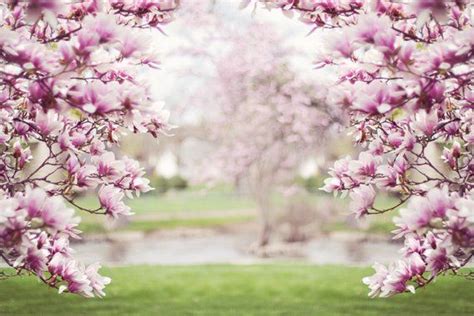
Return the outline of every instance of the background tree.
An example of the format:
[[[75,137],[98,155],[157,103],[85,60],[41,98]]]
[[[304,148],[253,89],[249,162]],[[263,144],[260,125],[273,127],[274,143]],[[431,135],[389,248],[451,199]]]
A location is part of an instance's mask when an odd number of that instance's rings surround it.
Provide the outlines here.
[[[278,36],[269,30],[264,33],[253,32],[235,36],[229,44],[228,53],[216,61],[216,77],[213,83],[217,87],[215,103],[219,105],[213,121],[209,124],[211,132],[211,138],[216,145],[217,150],[210,158],[225,177],[246,187],[257,203],[262,229],[258,242],[258,246],[265,246],[269,241],[272,225],[271,221],[272,207],[272,194],[277,189],[287,189],[292,186],[300,165],[322,142],[335,118],[329,115],[326,108],[310,85],[299,79],[287,64],[288,58],[292,54],[279,44]],[[265,29],[266,25],[254,24],[249,29]]]
[[[171,13],[177,6],[177,1],[128,1],[116,0],[104,1],[88,0],[84,1],[18,1],[4,1],[0,7],[0,256],[19,274],[26,272],[33,273],[48,286],[89,297],[105,295],[103,289],[111,280],[98,274],[99,263],[86,267],[75,261],[69,243],[69,238],[79,238],[79,232],[76,228],[79,220],[71,206],[93,214],[104,214],[113,218],[132,214],[122,199],[151,190],[138,163],[126,157],[116,157],[112,150],[122,134],[128,132],[151,134],[155,137],[167,129],[167,113],[153,99],[138,73],[146,67],[157,67],[158,62],[147,38],[156,35],[152,30],[171,20]],[[88,209],[75,202],[75,193],[96,188],[100,206],[96,209]]]

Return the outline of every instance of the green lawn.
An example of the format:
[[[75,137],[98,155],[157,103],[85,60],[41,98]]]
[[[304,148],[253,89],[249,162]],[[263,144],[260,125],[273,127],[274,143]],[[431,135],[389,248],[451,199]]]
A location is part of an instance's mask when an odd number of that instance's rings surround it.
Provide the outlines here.
[[[255,205],[249,198],[237,195],[231,188],[225,187],[218,187],[206,192],[202,190],[192,188],[184,191],[179,191],[169,192],[165,194],[157,194],[153,192],[132,200],[128,200],[127,203],[135,214],[140,215],[151,215],[155,214],[168,215],[172,218],[175,213],[188,214],[188,218],[150,219],[144,220],[138,219],[134,216],[130,217],[131,222],[127,225],[119,228],[116,230],[135,231],[140,231],[147,232],[162,229],[170,229],[182,227],[206,228],[249,221],[253,220],[254,217],[239,215],[230,215],[226,211],[255,209]],[[102,216],[93,215],[78,211],[82,218],[79,229],[86,233],[102,233],[106,231],[104,224],[105,218]],[[96,197],[89,195],[78,200],[79,205],[94,209],[99,205]],[[204,217],[198,214],[207,211],[218,211],[223,215]]]
[[[210,228],[233,224],[248,222],[256,219],[250,216],[230,216],[228,217],[212,217],[200,218],[178,219],[151,220],[143,221],[132,221],[125,226],[114,229],[114,231],[138,231],[146,233],[165,229],[188,228]],[[107,232],[105,227],[100,221],[84,221],[79,225],[79,229],[84,233],[103,233]]]
[[[445,277],[426,289],[421,289],[414,295],[403,295],[387,299],[367,299],[367,289],[359,280],[364,276],[371,273],[371,269],[330,266],[319,266],[279,264],[274,265],[236,266],[224,265],[172,267],[154,266],[131,267],[104,269],[104,274],[111,276],[114,282],[107,288],[107,297],[103,299],[86,299],[69,295],[59,295],[41,285],[33,278],[0,281],[0,315],[6,315],[332,315],[472,315],[474,308],[474,282],[467,281],[459,277]]]
[[[161,195],[154,192],[127,201],[127,205],[137,214],[141,214],[155,212],[185,212],[214,211],[218,210],[220,211],[244,209],[250,209],[255,208],[255,204],[247,197],[241,197],[229,190],[225,189],[221,189],[208,192],[203,192],[195,190],[190,190],[171,192]],[[93,209],[98,206],[97,198],[92,196],[87,196],[78,200],[78,203],[82,206],[88,207]]]
[[[247,196],[239,196],[230,186],[220,186],[207,191],[193,187],[183,191],[172,191],[165,194],[158,194],[154,192],[126,202],[137,216],[130,217],[131,223],[117,230],[142,231],[146,232],[161,229],[170,229],[182,227],[207,228],[255,220],[255,216],[251,217],[246,214],[231,214],[231,211],[248,210],[256,209],[255,203]],[[395,212],[389,214],[385,214],[371,217],[368,226],[364,231],[371,233],[388,233],[395,229],[391,219]],[[82,221],[79,228],[86,233],[102,233],[106,231],[104,225],[105,217],[94,215],[79,211]],[[350,231],[355,229],[350,226],[343,220],[331,224],[326,227],[331,231]],[[93,209],[98,206],[97,198],[90,195],[79,199],[78,204]],[[381,208],[395,204],[394,200],[387,196],[381,196],[376,204]],[[308,201],[317,205],[321,198],[329,198],[320,192],[307,196]],[[342,200],[338,198],[334,198],[333,202],[339,209],[345,211],[348,207],[348,200]],[[276,194],[272,197],[276,206],[281,207],[287,202],[283,196]],[[152,218],[142,219],[138,216],[151,216],[155,214],[171,218]],[[176,213],[187,215],[183,218],[173,218]],[[206,212],[213,213],[205,216],[201,216]]]

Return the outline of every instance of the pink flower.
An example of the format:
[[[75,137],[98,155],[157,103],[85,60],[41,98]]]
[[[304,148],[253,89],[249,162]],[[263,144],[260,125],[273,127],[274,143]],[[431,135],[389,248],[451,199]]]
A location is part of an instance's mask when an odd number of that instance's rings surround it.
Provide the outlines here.
[[[98,39],[99,43],[107,43],[115,39],[117,35],[117,25],[115,22],[115,18],[111,15],[100,13],[95,16],[96,17],[88,16],[85,18],[83,23],[84,27],[83,32],[91,34],[96,34]]]
[[[39,248],[33,246],[27,249],[27,251],[24,261],[25,259],[25,267],[30,270],[37,274],[38,276],[42,276],[45,271],[47,270],[47,266],[46,264],[48,260],[47,256],[49,252],[45,249],[37,249]]]
[[[19,141],[14,143],[13,148],[13,157],[17,159],[19,168],[22,169],[25,165],[27,163],[33,158],[31,154],[31,152],[29,148],[23,148]]]
[[[411,231],[416,231],[421,228],[424,228],[428,226],[433,216],[430,205],[427,202],[427,198],[421,197],[416,196],[411,198],[407,207],[408,208],[402,208],[399,212],[400,216],[394,218],[394,222],[397,226],[401,227],[405,227]]]
[[[350,194],[351,202],[351,208],[358,218],[359,218],[367,214],[369,209],[373,206],[375,200],[376,194],[375,190],[369,185],[365,185],[354,188]]]
[[[447,10],[447,5],[445,0],[418,0],[413,4],[414,8],[419,15],[421,12],[426,10],[432,12],[436,17],[441,18],[446,14]]]
[[[411,126],[414,130],[422,133],[426,135],[427,136],[431,136],[435,130],[436,127],[438,123],[438,118],[437,114],[435,110],[431,111],[431,113],[428,113],[424,110],[420,110],[415,114],[414,119],[411,125]]]
[[[76,176],[77,186],[81,188],[93,188],[97,185],[97,181],[95,180],[93,176],[96,170],[95,166],[89,165],[85,165],[81,167],[80,167],[75,176]]]
[[[377,263],[376,262],[373,266],[374,270],[375,270],[375,274],[369,277],[364,277],[362,280],[363,283],[369,286],[370,291],[368,295],[370,297],[376,297],[381,294],[384,283],[388,275],[388,270],[384,265]]]
[[[77,173],[79,170],[81,166],[81,165],[79,161],[76,156],[77,155],[71,154],[68,160],[67,161],[67,169],[68,173],[72,175]]]
[[[129,159],[126,163],[104,154],[112,151],[120,136],[128,131],[140,134],[151,132],[156,136],[168,127],[165,112],[153,108],[154,100],[140,73],[146,61],[152,66],[156,59],[148,49],[149,43],[141,37],[142,29],[151,29],[171,20],[171,12],[178,4],[173,0],[126,1],[118,0],[104,1],[100,0],[74,1],[33,0],[29,1],[8,1],[7,5],[0,5],[1,26],[0,39],[2,88],[0,92],[0,252],[3,260],[20,274],[32,273],[44,278],[45,285],[88,297],[104,295],[104,288],[111,280],[98,274],[99,265],[83,266],[73,259],[68,238],[80,238],[74,210],[65,204],[65,199],[73,204],[80,190],[94,188],[98,183],[107,188],[101,189],[100,200],[108,215],[114,216],[130,214],[130,210],[121,200],[124,194],[145,192],[151,189],[142,169]],[[33,148],[37,161],[31,163]],[[129,122],[136,122],[141,126],[134,126]],[[96,160],[100,154],[102,163]]]
[[[357,92],[357,96],[352,106],[354,110],[369,114],[382,114],[391,111],[402,99],[404,92],[399,90],[397,86],[391,86],[377,81],[373,81],[363,89]]]
[[[2,199],[4,198],[0,199],[0,226],[5,225],[8,220],[16,215],[17,204],[17,200],[15,199]]]
[[[68,64],[74,61],[75,57],[76,57],[75,54],[73,47],[68,43],[61,42],[59,48],[61,55],[63,63]]]
[[[79,32],[77,37],[78,41],[78,46],[77,44],[76,50],[78,54],[87,56],[99,42],[99,36],[94,32],[90,32],[84,29]]]
[[[28,4],[28,9],[30,12],[33,11],[41,11],[48,10],[55,11],[59,9],[60,8],[60,4],[55,1],[45,0],[30,0]]]
[[[404,138],[402,134],[398,132],[394,132],[396,133],[391,133],[387,136],[387,140],[390,146],[397,148],[403,143]]]
[[[73,132],[73,133],[70,138],[71,143],[75,148],[79,148],[83,146],[86,142],[87,140],[86,135],[80,132]]]
[[[101,267],[99,263],[95,263],[90,265],[86,268],[85,273],[90,282],[90,285],[92,288],[93,293],[98,297],[103,297],[105,296],[104,289],[106,285],[110,284],[111,280],[109,277],[104,277],[99,274],[98,275],[98,271]]]
[[[137,178],[133,178],[131,184],[130,183],[130,187],[133,191],[134,189],[138,196],[139,194],[140,193],[145,193],[151,191],[152,189],[149,184],[151,182],[147,179],[142,177],[135,177]]]
[[[451,136],[455,136],[458,132],[460,127],[460,123],[456,121],[449,123],[444,126],[444,130],[446,131],[447,135]]]
[[[60,271],[58,273],[67,284],[68,285],[61,285],[59,288],[59,294],[66,290],[72,293],[76,293],[86,297],[93,297],[93,290],[91,286],[88,278],[84,271],[83,267],[79,267],[76,261],[65,257],[61,257],[55,264],[56,265],[55,269]]]
[[[49,197],[46,192],[39,188],[26,191],[24,198],[20,199],[20,207],[26,209],[30,218],[35,218],[42,221],[42,224],[56,231],[66,231],[69,227],[77,225],[79,218],[74,218],[74,210],[66,207],[61,197],[57,196]]]
[[[369,152],[370,154],[375,156],[379,156],[384,154],[384,146],[382,141],[374,141],[369,144]]]
[[[367,43],[374,43],[375,38],[379,33],[383,33],[390,28],[390,19],[386,16],[379,17],[375,13],[367,14],[361,16],[358,23],[355,28],[355,36],[360,40]]]
[[[69,93],[73,99],[74,104],[87,113],[103,115],[119,108],[119,103],[116,98],[115,91],[110,87],[112,84],[107,85],[101,82],[93,81],[95,82],[83,85],[77,85],[70,90]]]
[[[448,187],[444,187],[441,189],[435,188],[429,191],[426,196],[428,201],[427,202],[429,205],[434,216],[441,218],[445,217],[448,210],[454,207],[453,199],[449,196]]]
[[[59,146],[62,151],[65,151],[71,148],[72,146],[71,139],[70,141],[70,136],[68,131],[63,131],[58,137],[58,142]]]
[[[452,255],[450,250],[442,244],[438,244],[435,249],[427,249],[426,254],[427,270],[431,272],[432,276],[436,276],[440,272],[444,270],[450,266],[451,262]]]
[[[405,134],[403,142],[400,148],[410,151],[413,150],[414,147],[417,141],[416,137],[410,133],[409,132],[405,133]]]
[[[329,39],[329,44],[328,44],[330,51],[336,51],[340,53],[343,57],[350,58],[355,49],[353,40],[351,34],[347,34],[348,30],[344,30],[340,36],[339,36],[332,38]]]
[[[394,30],[389,29],[382,32],[378,32],[374,37],[374,42],[378,47],[382,53],[387,56],[392,55],[395,51],[396,53],[396,45],[395,47],[396,39],[396,34]]]
[[[398,174],[392,166],[386,165],[382,165],[384,166],[380,166],[378,170],[381,175],[381,178],[377,179],[377,185],[382,188],[389,187],[393,187],[397,185]]]
[[[398,54],[399,59],[402,64],[402,69],[408,69],[409,67],[413,62],[413,54],[415,50],[415,46],[410,42],[406,43],[402,45]]]
[[[408,229],[408,231],[417,231],[421,229],[426,229],[434,218],[444,218],[448,209],[452,208],[454,206],[452,201],[448,194],[447,188],[440,189],[434,188],[427,193],[426,197],[422,197],[416,196],[411,198],[407,207],[400,210],[400,217],[394,218],[394,221],[399,227]]]
[[[472,225],[474,224],[474,197],[470,197],[472,198],[459,199],[454,203],[456,203],[456,207],[458,210],[458,216],[466,218],[467,222]]]
[[[41,215],[44,225],[53,229],[59,231],[65,232],[76,226],[79,222],[79,217],[74,217],[74,210],[65,206],[62,198],[58,196],[49,197],[45,202],[43,211]]]
[[[421,275],[425,272],[426,268],[426,264],[423,260],[421,256],[418,252],[415,252],[408,256],[407,261],[410,271],[413,276],[417,275]]]
[[[69,256],[64,254],[60,252],[56,252],[52,255],[51,259],[48,264],[48,271],[53,275],[61,275],[65,269],[65,266],[68,259],[70,260]]]
[[[114,154],[111,152],[107,152],[99,156],[94,158],[94,161],[97,165],[97,172],[100,177],[107,177],[114,178],[121,174],[124,170],[124,166],[122,162],[118,160],[116,160]]]
[[[399,155],[396,159],[393,165],[395,171],[400,175],[404,175],[408,169],[409,166],[407,160],[401,155]]]
[[[456,169],[458,160],[461,156],[461,146],[457,141],[455,142],[454,142],[451,148],[452,149],[444,148],[443,153],[441,158],[453,169]]]
[[[57,113],[51,110],[46,113],[42,112],[43,111],[38,111],[36,115],[36,120],[35,120],[37,128],[38,128],[41,134],[46,135],[58,131],[62,126],[61,122]]]
[[[350,156],[346,156],[345,158],[340,159],[335,162],[330,174],[334,176],[341,177],[345,175],[349,170],[349,164],[351,160],[351,158]]]
[[[120,45],[120,52],[124,58],[128,58],[132,56],[138,52],[142,51],[144,47],[144,43],[146,43],[147,39],[139,37],[133,36],[128,35],[130,34],[123,34]]]
[[[27,135],[30,130],[30,126],[27,124],[23,122],[15,122],[14,125],[15,130],[18,135],[23,136]]]
[[[56,235],[49,250],[51,254],[55,255],[56,254],[60,254],[66,256],[66,257],[70,255],[73,251],[69,246],[69,240],[66,236],[60,235]]]
[[[91,155],[96,156],[102,155],[105,151],[105,147],[103,143],[95,141],[96,142],[92,142],[92,143],[89,150],[90,150]]]
[[[349,169],[354,173],[358,175],[373,177],[376,174],[377,170],[377,165],[378,165],[376,157],[367,152],[364,152],[360,153],[359,158],[357,161],[352,161],[349,165]]]
[[[331,193],[343,189],[343,185],[340,179],[336,178],[328,178],[324,180],[324,185],[322,189],[321,187],[321,190]]]
[[[39,189],[28,189],[25,194],[23,198],[19,200],[19,206],[27,211],[29,218],[40,217],[43,211],[44,203],[47,198],[47,194],[43,190]]]
[[[425,249],[423,246],[423,239],[418,236],[419,235],[413,234],[407,234],[405,237],[404,246],[401,250],[401,251],[404,255],[408,257],[411,255],[415,253],[422,254],[424,253]]]
[[[413,293],[416,291],[413,285],[407,285],[413,275],[412,270],[412,266],[405,261],[401,260],[396,263],[390,266],[388,274],[384,282],[380,296],[383,297],[387,297],[397,293],[402,293],[408,290]]]
[[[133,214],[128,206],[126,206],[122,200],[124,196],[120,189],[112,186],[103,186],[99,191],[99,200],[101,205],[105,210],[107,215],[112,216],[110,217],[116,218],[119,216],[127,216]]]

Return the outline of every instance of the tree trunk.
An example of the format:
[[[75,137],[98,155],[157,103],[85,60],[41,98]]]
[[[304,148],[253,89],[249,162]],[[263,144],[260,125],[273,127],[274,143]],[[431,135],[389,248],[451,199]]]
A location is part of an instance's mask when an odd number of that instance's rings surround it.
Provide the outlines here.
[[[258,241],[258,245],[259,247],[263,247],[269,244],[272,230],[271,224],[267,223],[262,224],[262,225]]]

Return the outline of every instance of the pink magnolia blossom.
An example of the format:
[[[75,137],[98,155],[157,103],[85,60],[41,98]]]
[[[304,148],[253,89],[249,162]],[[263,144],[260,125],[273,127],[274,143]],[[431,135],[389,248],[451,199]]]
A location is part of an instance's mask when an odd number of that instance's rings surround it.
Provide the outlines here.
[[[61,128],[62,126],[61,121],[60,123],[58,114],[51,110],[46,113],[44,113],[40,111],[36,114],[36,122],[35,122],[39,130],[42,134],[47,135],[52,132],[54,132]]]
[[[7,264],[16,269],[18,273],[31,272],[52,288],[89,297],[104,296],[104,288],[111,280],[98,274],[99,264],[85,267],[74,259],[69,244],[69,238],[79,238],[77,227],[79,220],[71,206],[95,214],[106,214],[114,217],[132,214],[122,199],[125,195],[129,197],[151,190],[138,163],[128,158],[116,158],[112,152],[123,134],[131,132],[157,136],[169,128],[164,109],[156,109],[157,102],[137,74],[146,67],[145,59],[155,60],[148,48],[136,41],[147,42],[152,31],[171,21],[173,12],[179,3],[175,0],[151,1],[39,1],[12,1],[0,4],[0,81],[2,88],[0,95],[0,241],[0,254]],[[75,193],[86,189],[93,190],[99,186],[100,209],[90,209],[78,204]]]
[[[411,126],[415,131],[417,131],[421,132],[427,136],[431,136],[433,133],[438,123],[438,119],[436,111],[432,111],[431,113],[427,113],[426,111],[422,110],[421,111],[415,114],[414,120]]]
[[[124,196],[120,189],[112,186],[103,186],[99,191],[99,200],[101,205],[105,210],[106,214],[110,216],[115,218],[121,215],[132,215],[130,208],[124,204],[122,200]]]
[[[35,247],[30,247],[27,251],[26,255],[24,259],[26,268],[32,271],[36,274],[41,276],[47,269],[47,256],[48,252],[44,249],[38,249]]]
[[[448,271],[456,271],[471,261],[474,247],[472,214],[474,158],[473,115],[472,105],[474,100],[471,87],[474,31],[470,4],[466,1],[360,1],[356,0],[338,1],[304,1],[254,0],[255,5],[280,10],[287,14],[296,12],[302,21],[310,25],[332,40],[321,42],[322,50],[332,57],[318,64],[319,68],[332,67],[330,71],[339,77],[329,85],[327,104],[344,109],[351,118],[350,125],[355,141],[362,150],[359,159],[339,160],[332,169],[323,189],[343,196],[348,193],[352,199],[353,208],[359,216],[392,212],[401,207],[399,216],[395,217],[395,238],[405,238],[405,245],[402,249],[403,259],[387,267],[375,265],[375,275],[363,280],[370,288],[370,296],[387,296],[404,292],[414,292],[415,288],[428,285],[438,276]],[[398,192],[399,202],[380,210],[372,204],[375,198],[374,186],[380,191]],[[377,156],[377,168],[366,159],[361,157]],[[443,148],[441,159],[434,149]]]
[[[376,262],[373,266],[375,272],[373,276],[363,278],[363,283],[369,286],[370,290],[371,290],[369,294],[370,297],[374,297],[378,296],[382,293],[382,289],[384,285],[384,282],[389,273],[387,268],[383,265]]]
[[[351,203],[351,208],[358,218],[368,213],[369,209],[371,209],[373,205],[375,200],[376,194],[375,190],[370,186],[361,186],[356,188],[350,193]]]
[[[85,273],[90,281],[90,285],[92,289],[93,294],[99,297],[103,297],[105,296],[104,289],[106,285],[110,284],[111,280],[110,278],[101,276],[101,275],[97,273],[101,266],[97,263],[90,265],[86,268]]]

